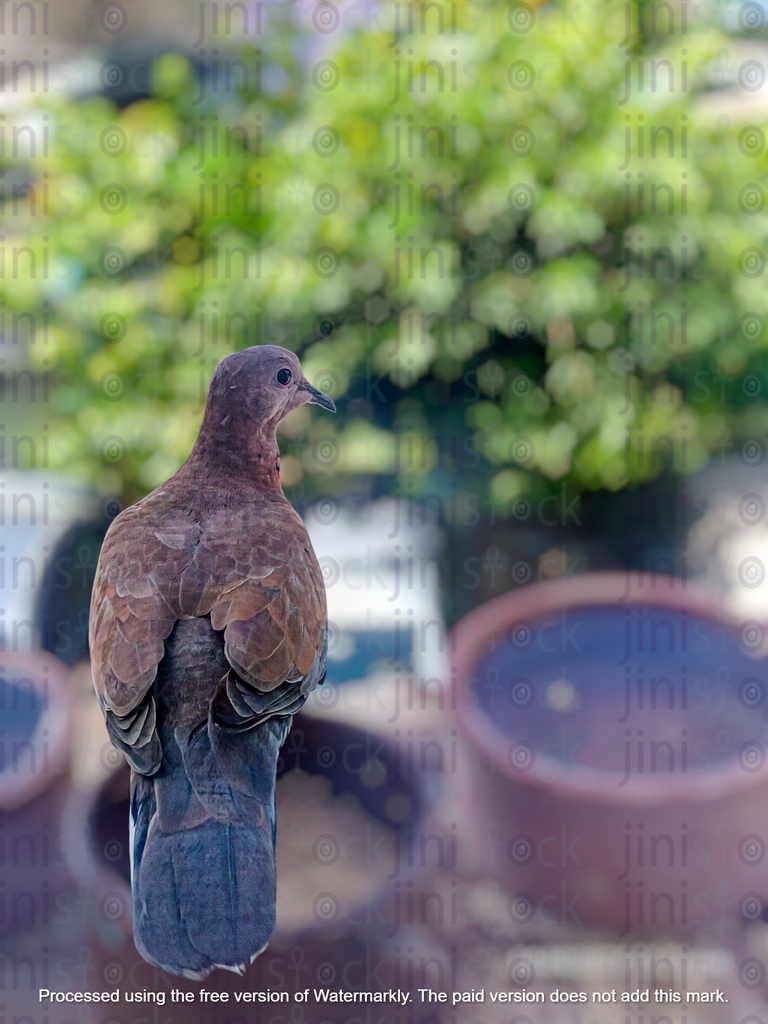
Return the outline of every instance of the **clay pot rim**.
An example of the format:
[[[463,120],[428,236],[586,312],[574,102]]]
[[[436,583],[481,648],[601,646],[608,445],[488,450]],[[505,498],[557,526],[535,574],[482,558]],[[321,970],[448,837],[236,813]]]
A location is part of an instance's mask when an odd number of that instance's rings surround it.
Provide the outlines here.
[[[460,729],[473,744],[490,754],[495,770],[506,778],[568,798],[592,803],[644,807],[705,802],[764,785],[768,782],[768,760],[758,771],[748,772],[739,766],[736,756],[716,769],[673,779],[664,776],[657,781],[633,778],[630,787],[618,789],[615,776],[597,769],[568,766],[546,755],[538,755],[528,770],[512,770],[507,757],[512,743],[525,739],[523,735],[506,735],[497,729],[492,719],[474,706],[468,686],[475,665],[486,652],[504,642],[508,628],[518,620],[534,620],[554,611],[585,606],[639,605],[685,609],[700,616],[734,627],[742,622],[724,607],[715,592],[692,586],[679,577],[650,573],[603,572],[582,574],[509,592],[487,602],[460,619],[449,632],[449,646],[452,668],[458,683],[457,717]]]

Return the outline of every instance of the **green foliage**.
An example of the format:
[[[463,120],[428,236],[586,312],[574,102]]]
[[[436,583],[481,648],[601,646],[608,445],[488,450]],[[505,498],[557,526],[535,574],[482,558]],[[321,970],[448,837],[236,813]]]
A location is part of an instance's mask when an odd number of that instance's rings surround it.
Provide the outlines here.
[[[666,10],[655,10],[657,34],[647,32],[650,7],[632,6],[631,60],[622,44],[627,4],[590,0],[574,6],[449,3],[413,4],[413,31],[408,35],[407,4],[379,8],[378,21],[318,6],[339,27],[323,34],[298,8],[271,6],[262,38],[221,36],[215,91],[212,67],[171,51],[153,61],[150,96],[118,109],[107,95],[74,98],[53,88],[15,111],[5,128],[4,287],[7,373],[30,367],[49,378],[50,466],[85,473],[103,493],[124,491],[134,499],[173,473],[192,448],[212,367],[227,353],[246,344],[279,343],[300,353],[309,380],[337,399],[339,416],[305,408],[285,425],[283,475],[295,498],[342,489],[373,474],[391,491],[447,494],[458,473],[464,489],[487,488],[489,502],[505,510],[516,495],[558,488],[620,490],[669,470],[689,472],[768,429],[765,388],[768,298],[761,262],[768,229],[759,182],[767,170],[764,140],[737,82],[724,94],[711,90],[731,40],[713,19],[669,34]],[[38,143],[34,155],[20,126],[34,123]],[[382,29],[399,13],[402,38]],[[634,88],[623,103],[627,72]]]

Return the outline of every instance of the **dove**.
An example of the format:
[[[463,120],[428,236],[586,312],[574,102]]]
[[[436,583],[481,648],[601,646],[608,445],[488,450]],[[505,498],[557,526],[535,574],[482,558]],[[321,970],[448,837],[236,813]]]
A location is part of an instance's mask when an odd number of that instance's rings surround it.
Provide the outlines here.
[[[174,476],[114,519],[102,545],[92,593],[89,635],[94,684],[112,742],[131,765],[130,825],[134,939],[143,959],[172,973],[200,980],[217,967],[242,973],[266,946],[275,927],[275,789],[278,754],[297,711],[324,678],[326,666],[326,600],[322,573],[302,520],[282,493],[276,427],[288,412],[307,402],[335,413],[332,399],[306,382],[297,356],[281,347],[266,345],[244,349],[223,359],[212,375],[201,430],[188,460]]]

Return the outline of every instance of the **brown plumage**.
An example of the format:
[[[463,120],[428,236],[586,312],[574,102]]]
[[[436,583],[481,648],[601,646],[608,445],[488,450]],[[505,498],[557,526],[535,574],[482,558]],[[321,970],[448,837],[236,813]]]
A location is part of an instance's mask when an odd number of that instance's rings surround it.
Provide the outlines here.
[[[303,523],[282,494],[275,427],[290,410],[308,401],[334,411],[333,401],[306,383],[295,355],[274,345],[243,350],[222,361],[212,379],[202,428],[190,457],[175,476],[117,517],[107,533],[97,568],[91,604],[90,643],[94,681],[112,739],[132,765],[132,859],[135,939],[145,959],[175,973],[201,978],[217,965],[239,970],[265,947],[274,925],[274,790],[276,758],[294,713],[324,676],[326,603],[322,576]]]

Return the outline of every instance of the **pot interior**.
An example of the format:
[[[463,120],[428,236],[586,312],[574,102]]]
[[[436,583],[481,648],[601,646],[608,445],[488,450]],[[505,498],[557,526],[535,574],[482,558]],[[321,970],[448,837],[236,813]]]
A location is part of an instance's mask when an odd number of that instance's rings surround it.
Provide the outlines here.
[[[763,645],[764,632],[758,623],[746,623],[738,630],[680,608],[649,605],[605,605],[560,608],[532,620],[519,620],[510,625],[504,641],[477,660],[468,688],[480,715],[511,743],[508,756],[510,767],[522,773],[543,757],[562,772],[594,770],[617,784],[642,775],[647,783],[657,776],[660,785],[671,776],[698,775],[737,764],[746,772],[758,772],[765,762],[764,746],[768,743],[768,702],[766,698],[766,661],[755,656]]]

